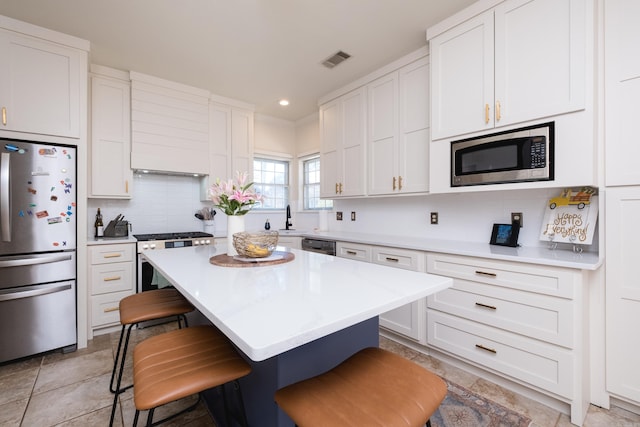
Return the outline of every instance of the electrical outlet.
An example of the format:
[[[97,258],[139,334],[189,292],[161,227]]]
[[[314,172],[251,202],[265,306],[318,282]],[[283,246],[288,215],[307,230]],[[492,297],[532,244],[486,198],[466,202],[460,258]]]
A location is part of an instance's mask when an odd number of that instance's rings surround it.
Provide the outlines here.
[[[520,212],[512,212],[511,215],[511,222],[514,223],[518,223],[519,225],[519,227],[523,227],[523,214]]]
[[[336,212],[336,220],[338,221],[342,221],[343,217],[342,219],[342,212]]]
[[[351,221],[355,221],[356,219],[356,213],[357,212],[353,211],[351,213]]]
[[[431,212],[430,215],[430,223],[433,224],[438,224],[438,212]]]

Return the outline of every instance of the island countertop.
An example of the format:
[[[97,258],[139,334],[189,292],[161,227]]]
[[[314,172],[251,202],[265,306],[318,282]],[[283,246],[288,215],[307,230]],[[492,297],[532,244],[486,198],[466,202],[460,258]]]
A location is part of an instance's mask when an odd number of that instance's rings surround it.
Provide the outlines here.
[[[209,258],[226,252],[225,245],[180,248],[176,250],[145,252],[145,257],[171,283],[192,302],[196,308],[221,330],[252,360],[261,361],[295,348],[452,286],[451,278],[399,269],[294,249],[289,249],[295,256],[294,260],[281,264],[250,267],[224,267],[211,264]]]

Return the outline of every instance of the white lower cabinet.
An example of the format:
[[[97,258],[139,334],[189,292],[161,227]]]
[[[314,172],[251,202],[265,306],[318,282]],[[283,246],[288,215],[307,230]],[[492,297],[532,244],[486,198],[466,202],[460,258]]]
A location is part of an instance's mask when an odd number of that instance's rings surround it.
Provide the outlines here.
[[[337,242],[336,247],[337,256],[347,258],[415,271],[425,272],[425,254],[421,252],[395,248],[375,246],[346,242]],[[425,331],[426,299],[422,299],[379,315],[380,326],[393,332],[425,344]]]
[[[410,338],[419,342],[425,343],[425,335],[426,297],[414,302],[382,314],[379,316],[380,326]],[[425,272],[425,254],[421,252],[396,248],[380,247],[374,246],[372,250],[372,258],[374,263],[392,267],[421,272]]]
[[[105,244],[89,246],[90,309],[91,327],[95,335],[100,329],[119,325],[119,303],[122,298],[135,293],[135,243],[118,243],[116,244]]]
[[[346,242],[336,242],[336,255],[339,257],[353,259],[361,261],[370,262],[372,261],[371,251],[371,247],[372,246],[368,245]]]
[[[280,235],[278,239],[278,246],[281,246],[289,248],[297,249],[301,249],[301,243],[302,237],[296,236],[284,236]]]
[[[427,297],[427,345],[443,352],[571,404],[571,423],[581,426],[588,408],[588,381],[582,381],[588,368],[587,316],[588,305],[583,294],[583,276],[579,270],[442,254],[427,254],[427,272],[453,278],[453,287]]]

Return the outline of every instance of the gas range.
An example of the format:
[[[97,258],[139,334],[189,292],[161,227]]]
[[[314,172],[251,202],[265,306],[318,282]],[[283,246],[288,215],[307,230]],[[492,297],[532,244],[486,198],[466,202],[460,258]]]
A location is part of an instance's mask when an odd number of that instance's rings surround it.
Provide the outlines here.
[[[140,253],[147,250],[156,250],[213,244],[213,235],[208,233],[200,232],[180,232],[176,233],[139,234],[133,236],[138,240],[137,247],[137,252]]]

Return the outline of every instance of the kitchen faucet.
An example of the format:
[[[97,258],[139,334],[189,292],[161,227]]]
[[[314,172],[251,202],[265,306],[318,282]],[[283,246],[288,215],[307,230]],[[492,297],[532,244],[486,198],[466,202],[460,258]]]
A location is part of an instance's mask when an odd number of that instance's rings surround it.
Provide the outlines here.
[[[285,229],[288,230],[289,230],[292,225],[291,221],[290,223],[291,215],[290,205],[287,205],[286,210],[286,216]]]

